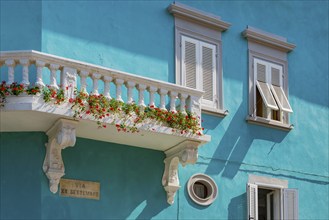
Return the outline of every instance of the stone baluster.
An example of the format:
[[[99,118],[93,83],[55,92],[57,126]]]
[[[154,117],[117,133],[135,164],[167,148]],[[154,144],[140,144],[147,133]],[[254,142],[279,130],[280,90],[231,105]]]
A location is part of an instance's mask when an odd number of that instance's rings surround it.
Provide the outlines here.
[[[173,91],[170,91],[169,96],[170,94],[170,111],[172,112],[176,112],[176,100],[178,93]]]
[[[6,66],[7,64],[8,70],[8,78],[7,85],[9,85],[13,83],[14,81],[14,75],[15,61],[13,59],[9,59],[5,61]]]
[[[113,78],[110,76],[105,76],[103,77],[104,83],[104,95],[107,99],[111,99],[110,92],[110,82],[111,82]]]
[[[139,100],[138,105],[142,107],[145,107],[146,106],[144,100],[144,92],[146,88],[146,85],[142,84],[139,84],[137,87],[139,94]]]
[[[42,79],[42,71],[45,66],[45,62],[38,60],[36,60],[37,73],[35,86],[38,86],[39,88],[43,88],[45,85]]]
[[[122,86],[124,82],[124,80],[120,79],[116,79],[114,80],[116,87],[116,100],[123,102],[122,95]]]
[[[22,73],[22,79],[21,84],[25,85],[24,86],[24,87],[28,87],[30,85],[29,78],[29,67],[30,61],[27,59],[20,59],[19,61],[22,66],[23,66]]]
[[[167,90],[163,89],[159,89],[160,99],[160,104],[159,108],[162,110],[167,110],[165,104],[165,98],[168,92]]]
[[[58,85],[57,84],[56,75],[56,71],[59,69],[60,65],[54,64],[50,64],[49,68],[51,73],[51,77],[50,79],[51,81],[49,87],[53,89],[59,89]]]
[[[98,81],[101,77],[101,74],[100,74],[96,72],[92,74],[93,85],[93,89],[92,94],[95,95],[99,95],[98,88]]]
[[[134,102],[133,97],[133,88],[135,87],[136,83],[132,81],[128,81],[126,84],[127,90],[127,103],[129,103],[130,104]]]
[[[184,114],[186,114],[186,100],[188,96],[187,94],[179,94],[180,102],[180,111]]]
[[[149,102],[149,106],[153,106],[154,108],[156,107],[155,102],[155,93],[158,89],[156,87],[150,86],[148,89],[149,93],[149,97],[150,101]]]
[[[87,86],[86,79],[89,75],[89,72],[85,70],[81,70],[83,71],[80,71],[80,79],[81,87],[80,92],[88,94],[87,90]]]

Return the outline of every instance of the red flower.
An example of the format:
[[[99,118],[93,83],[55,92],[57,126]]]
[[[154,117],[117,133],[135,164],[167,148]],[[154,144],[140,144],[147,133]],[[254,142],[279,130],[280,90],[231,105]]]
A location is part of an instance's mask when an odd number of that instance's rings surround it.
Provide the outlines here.
[[[87,109],[86,114],[90,114],[90,110],[88,110]]]
[[[73,103],[74,101],[73,97],[72,99],[71,97],[69,100],[70,103]]]

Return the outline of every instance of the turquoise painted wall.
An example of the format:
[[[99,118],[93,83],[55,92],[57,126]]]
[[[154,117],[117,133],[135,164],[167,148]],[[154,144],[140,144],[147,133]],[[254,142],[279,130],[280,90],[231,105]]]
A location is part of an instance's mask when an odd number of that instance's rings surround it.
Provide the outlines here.
[[[100,182],[100,200],[92,200],[61,197],[57,194],[52,194],[49,189],[47,177],[43,173],[42,168],[45,152],[44,145],[47,141],[47,136],[41,132],[29,133],[0,133],[1,153],[1,219],[108,219],[112,218],[116,219],[135,218],[149,219],[155,216],[172,219],[176,217],[177,205],[169,206],[166,202],[166,196],[161,184],[164,154],[158,151],[144,149],[78,138],[75,147],[68,148],[62,151],[63,158],[66,170],[64,178]],[[24,144],[16,140],[24,140]]]
[[[41,12],[41,1],[32,1],[16,0],[14,1],[0,0],[0,51],[13,50],[41,50],[41,25],[42,21]]]
[[[5,152],[6,158],[14,158],[14,149],[9,146],[10,139],[15,136],[23,140],[34,137],[39,141],[30,147],[42,155],[32,162],[37,171],[33,170],[31,176],[38,176],[34,190],[41,198],[32,205],[38,209],[32,213],[25,209],[20,213],[8,213],[5,215],[38,216],[45,218],[111,218],[133,218],[226,219],[240,219],[246,217],[246,200],[245,187],[249,174],[261,175],[289,180],[289,187],[299,189],[299,215],[301,219],[328,219],[329,188],[328,139],[329,128],[328,93],[328,1],[180,1],[183,3],[204,11],[221,16],[223,20],[232,23],[230,29],[222,34],[223,52],[223,64],[224,106],[231,112],[225,119],[203,114],[205,132],[212,136],[212,141],[199,149],[199,159],[196,165],[180,168],[180,181],[182,186],[172,207],[165,204],[165,194],[160,182],[163,169],[163,153],[82,139],[78,139],[76,147],[65,150],[63,155],[67,170],[67,178],[73,178],[100,181],[102,185],[102,200],[98,202],[93,201],[62,198],[49,192],[46,179],[41,170],[44,153],[43,144],[47,137],[42,133],[30,134],[4,134],[6,138],[5,147],[1,146],[1,153]],[[165,81],[174,82],[174,18],[165,10],[172,1],[100,1],[94,2],[82,1],[78,3],[74,1],[43,1],[41,8],[42,20],[41,37],[37,42],[41,45],[41,51],[117,69]],[[290,118],[295,127],[292,131],[286,132],[246,123],[248,99],[247,42],[240,34],[249,25],[285,37],[298,46],[288,55],[289,67],[289,99],[294,111]],[[189,199],[185,188],[189,177],[198,172],[205,173],[214,178],[219,188],[219,195],[215,203],[206,208],[196,205]],[[8,42],[8,49],[40,49],[33,41],[25,40],[26,47],[16,40],[9,42],[1,39],[1,44]],[[14,192],[15,184],[5,184],[0,186],[8,192]],[[121,182],[127,183],[127,179],[137,179],[137,185],[143,190],[139,192],[132,181],[122,187]],[[14,201],[2,196],[0,201],[6,201],[6,207],[13,208]],[[19,178],[9,173],[2,174],[13,183]],[[18,23],[23,17],[19,15],[11,21]],[[12,32],[24,30],[25,26]],[[55,205],[61,211],[51,208]],[[140,168],[134,164],[142,163]],[[123,194],[123,198],[119,197],[119,192]],[[97,213],[89,210],[101,210]],[[115,161],[122,165],[117,167]]]

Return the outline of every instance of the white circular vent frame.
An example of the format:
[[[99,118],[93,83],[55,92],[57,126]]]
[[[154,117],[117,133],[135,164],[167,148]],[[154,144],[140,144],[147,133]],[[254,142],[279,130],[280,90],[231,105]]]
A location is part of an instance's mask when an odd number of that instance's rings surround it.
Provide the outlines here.
[[[214,202],[217,197],[218,192],[218,188],[214,180],[209,176],[204,174],[199,173],[194,175],[189,179],[189,180],[187,184],[187,190],[190,197],[194,202],[200,205],[204,206],[208,206]],[[206,188],[207,193],[205,197],[206,198],[200,198],[196,193],[194,190],[194,186],[196,183],[203,184]]]

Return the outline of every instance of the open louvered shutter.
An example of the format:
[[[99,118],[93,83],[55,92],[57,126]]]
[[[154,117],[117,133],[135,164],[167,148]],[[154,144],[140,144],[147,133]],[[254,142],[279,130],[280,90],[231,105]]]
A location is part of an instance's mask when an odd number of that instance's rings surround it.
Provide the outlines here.
[[[197,79],[198,65],[197,65],[199,57],[198,56],[198,41],[194,39],[184,36],[182,36],[182,52],[181,50],[182,58],[182,84],[187,87],[196,89],[198,87],[197,84]]]
[[[270,89],[270,86],[268,82],[269,78],[268,74],[269,72],[269,64],[266,62],[258,59],[254,59],[254,73],[256,80],[256,86],[260,93],[264,103],[268,109],[269,108],[270,108],[274,110],[278,110],[279,109],[274,98]]]
[[[285,96],[285,92],[283,90],[282,76],[283,72],[282,66],[272,64],[270,65],[271,77],[271,90],[276,100],[279,107],[282,111],[291,112],[293,112],[286,95]]]
[[[298,190],[296,189],[283,189],[283,219],[286,220],[297,220],[298,218]]]
[[[216,46],[212,44],[209,44],[204,42],[200,42],[201,58],[201,78],[202,90],[205,92],[203,96],[203,102],[204,104],[214,108],[216,107],[216,74]]]
[[[248,214],[247,219],[250,220],[258,220],[258,190],[257,185],[253,184],[248,184],[247,187],[247,202]]]

